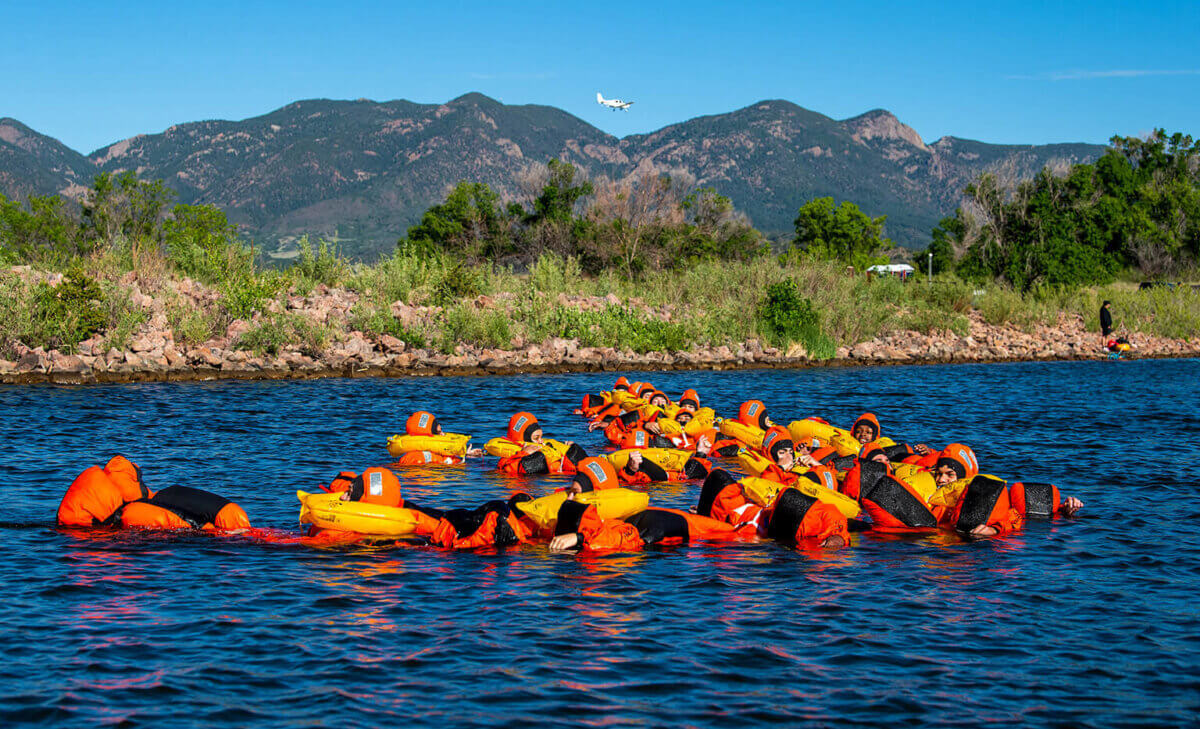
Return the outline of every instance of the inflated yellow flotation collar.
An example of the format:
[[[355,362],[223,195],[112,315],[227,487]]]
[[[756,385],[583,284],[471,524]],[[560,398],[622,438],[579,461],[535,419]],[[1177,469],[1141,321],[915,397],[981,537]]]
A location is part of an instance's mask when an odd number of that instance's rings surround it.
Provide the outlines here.
[[[736,458],[739,464],[745,471],[755,476],[759,476],[773,464],[773,461],[758,451],[747,449],[742,449],[738,451]],[[801,474],[805,473],[810,469],[806,466],[801,465],[797,462],[791,470],[792,473]]]
[[[311,524],[319,528],[354,532],[367,535],[386,536],[408,536],[415,532],[421,514],[413,510],[351,501],[342,501],[342,493],[318,494],[296,491],[297,497],[301,503],[299,520],[301,524]]]
[[[753,448],[760,448],[766,431],[755,426],[746,425],[738,421],[728,419],[720,421],[719,432],[744,444]]]
[[[928,504],[933,495],[938,489],[934,477],[929,471],[914,464],[900,463],[894,465],[893,474],[895,478],[907,484],[921,496],[922,500]]]
[[[390,455],[398,457],[407,452],[418,451],[427,451],[439,455],[464,457],[470,440],[469,435],[447,433],[440,435],[394,435],[388,440],[387,449]]]
[[[862,512],[858,503],[849,497],[803,478],[793,485],[785,485],[778,482],[756,477],[748,477],[739,481],[748,499],[763,507],[770,506],[781,491],[787,488],[794,488],[807,495],[818,500],[832,505],[848,518],[855,518]]]
[[[515,443],[503,437],[496,437],[486,442],[484,448],[489,454],[496,457],[503,458],[516,454],[527,445],[536,445],[531,443]],[[564,458],[569,448],[566,444],[556,440],[546,438],[540,445],[543,451],[557,459]]]
[[[648,448],[644,449],[625,449],[606,455],[607,460],[618,470],[625,468],[631,455],[636,452],[641,454],[646,459],[669,471],[683,471],[686,463],[694,454],[686,450],[663,448]]]
[[[623,519],[646,509],[649,502],[648,494],[624,488],[614,488],[580,493],[575,496],[574,500],[584,504],[596,506],[602,519]],[[554,529],[560,506],[567,500],[567,492],[561,491],[515,505],[520,512],[542,530]]]

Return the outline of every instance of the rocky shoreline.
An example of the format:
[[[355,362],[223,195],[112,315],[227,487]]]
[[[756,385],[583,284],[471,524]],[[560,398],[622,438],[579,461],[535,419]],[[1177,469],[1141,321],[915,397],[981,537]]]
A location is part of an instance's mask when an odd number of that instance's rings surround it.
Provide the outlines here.
[[[70,353],[14,344],[14,359],[0,359],[0,382],[8,384],[53,383],[72,384],[242,379],[269,380],[331,377],[496,375],[637,370],[728,370],[732,369],[1104,359],[1097,332],[1086,331],[1082,318],[1061,313],[1055,326],[1039,325],[1031,330],[986,324],[977,311],[969,312],[969,333],[897,331],[838,350],[832,359],[813,360],[800,344],[783,351],[753,340],[732,346],[700,347],[690,351],[637,353],[608,347],[582,347],[577,340],[556,339],[534,344],[516,341],[511,349],[489,349],[459,344],[452,353],[410,346],[396,337],[344,330],[358,295],[348,291],[319,286],[307,296],[291,295],[273,302],[266,315],[286,310],[343,331],[320,352],[305,353],[299,347],[261,356],[238,346],[239,339],[258,320],[233,320],[222,336],[197,344],[177,343],[165,315],[164,296],[147,296],[135,282],[128,282],[130,302],[147,310],[147,320],[124,348],[115,348],[102,335],[83,341]],[[1200,357],[1200,339],[1168,339],[1135,332],[1128,334],[1136,358]],[[164,282],[171,296],[199,307],[212,305],[215,292],[187,279]],[[396,301],[391,314],[406,324],[440,316],[439,307],[414,307]],[[558,303],[586,309],[612,305],[611,297],[578,297]],[[495,307],[502,303],[481,295],[474,303],[478,308]]]

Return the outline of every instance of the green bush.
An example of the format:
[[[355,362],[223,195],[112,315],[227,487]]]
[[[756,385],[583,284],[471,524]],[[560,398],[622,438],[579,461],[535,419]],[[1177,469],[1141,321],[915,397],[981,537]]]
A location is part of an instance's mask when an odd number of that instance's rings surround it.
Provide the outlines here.
[[[336,244],[323,239],[314,247],[307,235],[299,240],[299,255],[292,265],[287,269],[287,273],[303,288],[310,289],[315,285],[322,284],[332,287],[342,284],[351,272],[349,262],[339,253]]]
[[[320,354],[329,340],[329,330],[302,315],[291,313],[278,313],[262,319],[253,325],[237,339],[236,348],[254,352],[257,356],[269,355],[273,356],[284,350],[294,349],[312,357]]]
[[[925,302],[938,309],[955,312],[961,314],[970,311],[973,305],[975,285],[954,277],[940,277],[931,284],[922,284],[915,281],[905,284],[911,292],[914,299]]]
[[[226,324],[220,316],[214,312],[202,308],[198,308],[182,302],[177,302],[167,307],[168,323],[174,336],[175,341],[180,344],[198,344],[209,340],[221,334]]]
[[[578,290],[582,277],[582,269],[577,258],[573,257],[564,258],[550,253],[543,253],[529,269],[529,284],[534,290],[545,292],[569,292]]]
[[[461,305],[444,310],[440,348],[445,352],[451,352],[457,344],[470,344],[485,348],[507,348],[511,346],[510,320],[507,313],[490,310],[480,311],[469,305]]]
[[[73,272],[66,275],[57,287],[39,283],[33,291],[37,318],[43,322],[42,341],[26,342],[29,346],[43,345],[48,348],[69,349],[105,329],[108,322],[103,306],[105,297],[98,283],[80,272]]]
[[[792,282],[780,282],[770,286],[759,306],[758,313],[762,331],[772,343],[778,346],[785,346],[793,342],[801,342],[819,332],[819,318],[811,300],[801,296],[797,287]]]
[[[163,224],[163,241],[169,258],[181,273],[211,284],[224,284],[232,280],[248,279],[254,277],[254,250],[239,239],[236,226],[228,222],[225,213],[214,206],[178,204],[174,207],[171,218]]]
[[[485,274],[480,269],[459,263],[445,269],[440,278],[434,285],[432,295],[432,303],[443,306],[466,299],[475,297],[483,293],[484,289]]]
[[[411,347],[418,348],[426,346],[426,339],[419,333],[406,328],[400,320],[393,316],[388,305],[373,303],[361,298],[352,309],[348,323],[351,328],[365,333],[377,335],[390,335],[404,342]]]
[[[220,287],[222,295],[222,305],[232,319],[248,319],[256,312],[263,311],[269,301],[273,300],[285,283],[277,275],[265,274],[231,278],[224,281]]]

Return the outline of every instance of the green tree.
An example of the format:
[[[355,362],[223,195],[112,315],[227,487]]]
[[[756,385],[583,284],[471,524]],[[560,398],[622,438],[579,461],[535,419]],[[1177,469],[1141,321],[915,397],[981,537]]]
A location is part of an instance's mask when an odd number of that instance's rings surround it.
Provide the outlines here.
[[[916,257],[917,267],[923,270],[927,270],[932,260],[932,272],[937,274],[953,270],[955,264],[954,247],[954,242],[962,239],[965,232],[965,226],[961,218],[962,212],[960,208],[954,216],[943,218],[932,231],[930,244],[926,249],[918,253]],[[928,257],[932,254],[932,259]]]
[[[5,257],[15,261],[27,261],[53,259],[65,260],[82,252],[79,225],[67,202],[59,196],[44,196],[30,195],[27,201],[28,210],[18,202],[9,200],[0,194],[0,250],[5,251]]]
[[[577,170],[573,165],[552,158],[548,163],[548,179],[541,192],[534,202],[534,209],[529,218],[529,223],[545,220],[560,222],[569,222],[573,219],[576,205],[583,198],[593,194],[594,190],[592,183],[586,179],[576,183]]]
[[[111,245],[121,238],[131,241],[161,241],[162,225],[175,194],[162,180],[140,181],[131,170],[116,175],[102,172],[96,176],[82,203],[82,221],[85,234],[95,245]]]
[[[498,194],[485,184],[462,181],[455,186],[444,202],[433,206],[425,212],[419,224],[409,228],[406,238],[397,243],[401,249],[426,247],[447,252],[474,260],[493,259],[514,250],[508,213],[502,208]]]
[[[1188,135],[1167,135],[1161,128],[1147,138],[1113,137],[1109,151],[1093,164],[1079,164],[1057,173],[1045,168],[1033,179],[1008,188],[993,174],[983,174],[964,190],[974,214],[959,209],[951,225],[944,221],[935,231],[932,246],[967,250],[957,270],[971,278],[1001,278],[1022,289],[1041,283],[1074,286],[1109,282],[1121,267],[1133,264],[1153,275],[1194,265],[1200,252],[1200,147]]]
[[[892,242],[882,235],[887,216],[873,218],[865,214],[853,203],[845,201],[836,206],[832,197],[814,199],[802,206],[795,221],[796,234],[791,247],[813,257],[836,259],[863,268],[878,262],[887,262],[878,256],[879,251],[892,247]]]
[[[252,276],[254,271],[254,250],[240,240],[236,225],[229,222],[225,213],[216,206],[177,204],[163,225],[163,242],[169,259],[183,273],[209,283],[218,283],[232,279],[242,279]]]

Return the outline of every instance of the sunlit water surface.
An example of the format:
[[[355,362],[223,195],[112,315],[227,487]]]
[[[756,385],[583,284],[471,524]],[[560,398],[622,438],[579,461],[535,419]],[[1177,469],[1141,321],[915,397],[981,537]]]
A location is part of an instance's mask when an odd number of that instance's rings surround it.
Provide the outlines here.
[[[777,422],[818,413],[844,425],[865,409],[878,413],[888,434],[912,442],[964,441],[975,447],[987,472],[1053,482],[1087,502],[1082,518],[1030,525],[1017,535],[968,543],[949,536],[900,539],[858,534],[849,548],[819,554],[768,543],[686,546],[588,560],[531,546],[494,553],[451,553],[429,548],[326,550],[200,535],[71,535],[52,528],[57,501],[77,472],[120,451],[139,463],[152,489],[178,483],[214,490],[241,503],[257,526],[297,532],[295,490],[325,482],[339,469],[387,463],[384,443],[414,408],[434,410],[450,430],[475,434],[477,444],[503,431],[509,413],[527,408],[540,416],[549,434],[600,451],[602,440],[571,413],[583,393],[606,388],[616,375],[0,388],[0,456],[6,481],[0,568],[0,725],[302,727],[569,725],[712,726],[911,723],[964,726],[996,721],[1048,725],[1194,725],[1200,704],[1200,508],[1198,502],[1200,360],[653,374],[653,382],[674,395],[690,385],[722,413],[750,396],[763,399]],[[513,485],[488,470],[489,461],[407,477],[406,496],[431,505],[471,505],[510,494]],[[695,503],[696,486],[653,489],[655,502],[684,508]],[[546,479],[528,485],[536,496],[562,482]]]

